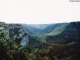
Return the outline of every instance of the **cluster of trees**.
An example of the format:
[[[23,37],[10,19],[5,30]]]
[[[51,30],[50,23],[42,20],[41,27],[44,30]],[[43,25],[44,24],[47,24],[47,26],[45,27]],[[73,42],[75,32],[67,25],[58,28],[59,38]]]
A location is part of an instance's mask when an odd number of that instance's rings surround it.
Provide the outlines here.
[[[15,42],[8,38],[6,39],[5,37],[4,38],[0,38],[0,60],[54,60],[54,57],[51,55],[51,50],[48,50],[46,51],[41,49],[40,51],[39,49],[34,49],[32,50],[30,48],[27,48],[17,44]],[[30,50],[31,50],[31,51]]]
[[[41,49],[40,51],[37,47],[37,49],[33,49],[28,47],[24,47],[19,44],[18,44],[13,40],[9,38],[6,38],[5,33],[5,31],[4,30],[0,30],[0,60],[54,60],[54,58],[51,54],[51,52],[49,49],[48,51]]]
[[[34,49],[30,47],[26,47],[22,46],[21,45],[16,43],[16,41],[15,41],[10,38],[6,38],[5,33],[5,31],[4,30],[0,30],[0,60],[71,60],[70,57],[64,58],[63,57],[64,54],[60,56],[57,56],[59,54],[63,53],[65,51],[62,51],[66,49],[66,47],[62,45],[62,46],[59,45],[55,46],[50,47],[52,46],[50,46],[47,50],[35,48]],[[72,44],[69,44],[70,47]],[[78,54],[78,56],[79,56],[79,55]],[[61,57],[62,57],[62,58],[61,59]],[[56,55],[56,54],[57,54],[57,55]]]
[[[40,49],[40,51],[37,47],[37,49],[33,49],[29,47],[24,47],[19,44],[15,43],[17,42],[15,41],[10,38],[6,38],[5,32],[4,29],[0,29],[0,60],[54,60],[54,58],[52,54],[51,53],[52,50],[50,49],[46,50]]]

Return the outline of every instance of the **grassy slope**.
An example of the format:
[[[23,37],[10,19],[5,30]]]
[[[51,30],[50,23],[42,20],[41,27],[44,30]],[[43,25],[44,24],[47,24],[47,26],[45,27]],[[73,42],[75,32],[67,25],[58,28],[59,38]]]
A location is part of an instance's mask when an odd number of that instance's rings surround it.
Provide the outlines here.
[[[69,23],[64,23],[62,24],[58,27],[53,30],[53,31],[48,34],[48,35],[53,36],[55,36],[60,34],[67,28],[65,27],[69,25]]]

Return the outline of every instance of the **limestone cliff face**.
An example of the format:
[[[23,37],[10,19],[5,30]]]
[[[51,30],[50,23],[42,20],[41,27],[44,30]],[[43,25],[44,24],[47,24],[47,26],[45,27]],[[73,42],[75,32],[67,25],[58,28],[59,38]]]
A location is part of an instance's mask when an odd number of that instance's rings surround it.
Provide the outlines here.
[[[63,44],[67,43],[74,42],[80,42],[80,22],[74,22],[70,23],[67,27],[66,25],[66,29],[60,34],[55,36],[47,36],[46,41],[52,43],[61,44],[65,43]]]
[[[4,28],[4,29],[6,33],[6,38],[10,37],[11,38],[14,40],[18,40],[19,41],[21,45],[26,46],[28,46],[29,38],[28,40],[28,35],[24,30],[22,26],[23,25],[17,24],[7,24],[0,22],[0,27]]]

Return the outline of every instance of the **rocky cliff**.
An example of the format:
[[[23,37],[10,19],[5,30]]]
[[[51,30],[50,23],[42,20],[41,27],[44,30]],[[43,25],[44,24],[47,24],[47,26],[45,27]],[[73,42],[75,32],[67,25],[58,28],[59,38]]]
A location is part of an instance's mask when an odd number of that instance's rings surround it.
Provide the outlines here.
[[[5,30],[6,34],[6,38],[10,37],[10,38],[14,40],[18,43],[24,46],[28,46],[29,38],[28,40],[28,35],[23,29],[22,25],[18,24],[7,24],[3,22],[0,22],[0,28],[3,28]]]

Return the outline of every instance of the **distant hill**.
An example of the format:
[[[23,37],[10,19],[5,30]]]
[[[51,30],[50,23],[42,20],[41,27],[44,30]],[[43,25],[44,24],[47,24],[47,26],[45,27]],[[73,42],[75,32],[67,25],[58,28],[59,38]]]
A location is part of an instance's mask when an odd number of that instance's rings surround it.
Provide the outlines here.
[[[20,24],[22,25],[24,30],[30,35],[34,34],[35,33],[40,31],[42,29],[39,29],[33,26],[25,24]]]
[[[57,28],[60,30],[58,31],[57,29],[56,31],[54,30],[46,37],[46,41],[52,43],[60,43],[60,44],[72,42],[80,42],[80,22],[72,22],[66,25],[63,24],[62,27]]]
[[[28,25],[39,29],[43,29],[47,27],[46,26],[50,25],[48,24],[29,24]]]

